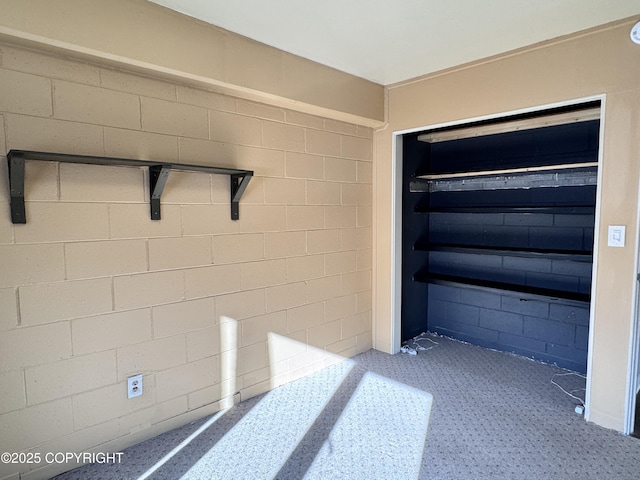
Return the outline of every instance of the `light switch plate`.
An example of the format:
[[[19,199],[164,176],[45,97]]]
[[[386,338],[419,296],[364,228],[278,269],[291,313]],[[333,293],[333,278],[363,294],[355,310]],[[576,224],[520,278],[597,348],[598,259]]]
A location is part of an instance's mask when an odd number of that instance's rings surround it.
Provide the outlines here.
[[[613,247],[625,247],[625,234],[626,226],[608,226],[608,246]]]

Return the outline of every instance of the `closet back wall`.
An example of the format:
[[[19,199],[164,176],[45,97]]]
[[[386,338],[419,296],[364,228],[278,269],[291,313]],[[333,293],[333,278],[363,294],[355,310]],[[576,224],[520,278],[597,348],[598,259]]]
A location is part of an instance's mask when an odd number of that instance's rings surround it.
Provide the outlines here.
[[[0,152],[17,149],[237,167],[256,171],[240,203],[240,221],[229,220],[229,177],[172,171],[162,197],[162,220],[150,221],[146,171],[139,168],[27,162],[25,189],[27,224],[13,225],[10,218],[6,158],[2,157],[0,176],[0,452],[83,452],[100,445],[101,451],[117,451],[127,445],[219,410],[238,398],[246,399],[333,361],[333,353],[347,357],[371,348],[371,277],[372,129],[236,98],[1,43],[0,48]],[[0,465],[0,477],[30,471],[30,478],[45,478],[74,464],[50,465],[47,471],[37,471],[42,465]],[[127,400],[126,377],[143,373],[143,396]]]

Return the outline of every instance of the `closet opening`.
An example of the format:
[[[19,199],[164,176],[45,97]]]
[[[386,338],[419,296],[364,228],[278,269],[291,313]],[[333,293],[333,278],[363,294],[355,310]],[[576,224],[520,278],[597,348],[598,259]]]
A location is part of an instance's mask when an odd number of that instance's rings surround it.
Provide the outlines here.
[[[440,334],[481,346],[514,353],[582,373],[587,371],[600,128],[600,100],[587,103],[404,134],[399,139],[402,143],[402,241],[401,340],[405,342],[425,332]]]

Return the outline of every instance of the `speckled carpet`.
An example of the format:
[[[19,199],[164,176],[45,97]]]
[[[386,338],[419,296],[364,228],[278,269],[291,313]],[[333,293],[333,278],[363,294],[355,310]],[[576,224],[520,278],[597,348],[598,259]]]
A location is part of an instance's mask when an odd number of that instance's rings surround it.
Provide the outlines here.
[[[434,342],[421,342],[427,349],[415,355],[401,354],[391,356],[373,350],[265,394],[241,403],[223,413],[176,429],[125,450],[121,464],[88,465],[55,477],[59,480],[86,479],[339,479],[558,479],[637,480],[640,476],[640,441],[588,423],[573,411],[584,395],[584,379],[552,366],[439,337],[430,337]]]

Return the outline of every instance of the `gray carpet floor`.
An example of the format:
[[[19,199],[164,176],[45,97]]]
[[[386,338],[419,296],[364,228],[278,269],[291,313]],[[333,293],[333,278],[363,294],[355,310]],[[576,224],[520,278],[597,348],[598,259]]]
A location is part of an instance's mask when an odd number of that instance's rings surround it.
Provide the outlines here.
[[[310,376],[241,403],[222,413],[179,428],[124,450],[121,464],[88,465],[55,477],[59,480],[116,479],[353,479],[597,479],[636,480],[640,478],[640,440],[588,423],[573,410],[584,396],[584,378],[553,366],[439,337],[419,341],[427,349],[414,354],[389,355],[372,350]]]

